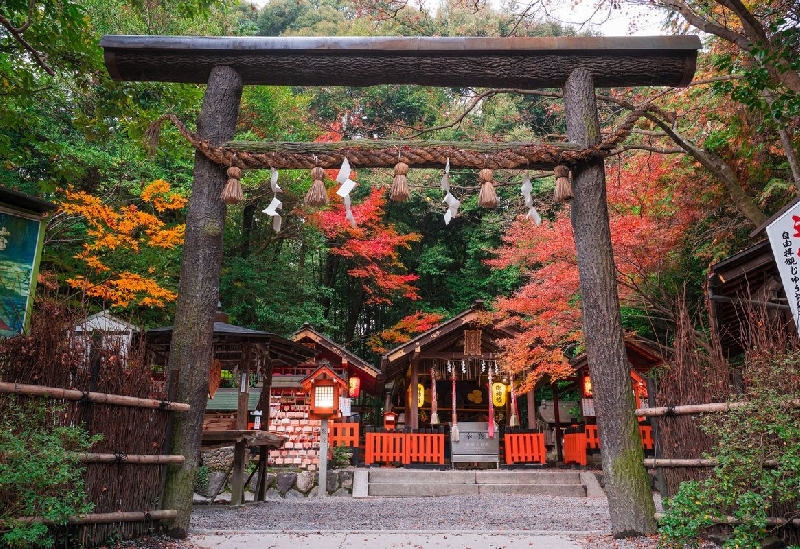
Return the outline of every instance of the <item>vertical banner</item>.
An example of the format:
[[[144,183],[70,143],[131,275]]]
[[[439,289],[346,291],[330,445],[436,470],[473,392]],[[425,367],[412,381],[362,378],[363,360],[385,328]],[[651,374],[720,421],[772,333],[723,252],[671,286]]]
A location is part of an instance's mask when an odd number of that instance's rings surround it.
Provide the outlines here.
[[[0,336],[11,336],[21,333],[26,327],[28,314],[31,308],[30,302],[35,282],[34,278],[37,268],[37,250],[40,244],[40,220],[14,214],[7,211],[0,211]]]
[[[781,278],[782,283],[788,300],[796,327],[800,334],[800,322],[798,322],[798,313],[800,302],[800,203],[798,203],[767,226],[766,230]]]

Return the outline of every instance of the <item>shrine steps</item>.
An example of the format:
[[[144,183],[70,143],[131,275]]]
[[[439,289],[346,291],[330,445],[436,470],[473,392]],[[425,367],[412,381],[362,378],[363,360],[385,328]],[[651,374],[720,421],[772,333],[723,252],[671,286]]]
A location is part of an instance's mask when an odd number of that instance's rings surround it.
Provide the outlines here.
[[[368,496],[389,496],[394,497],[499,494],[544,495],[571,497],[586,497],[587,493],[586,486],[582,483],[580,471],[570,471],[460,470],[441,471],[382,468],[369,468],[368,473]]]

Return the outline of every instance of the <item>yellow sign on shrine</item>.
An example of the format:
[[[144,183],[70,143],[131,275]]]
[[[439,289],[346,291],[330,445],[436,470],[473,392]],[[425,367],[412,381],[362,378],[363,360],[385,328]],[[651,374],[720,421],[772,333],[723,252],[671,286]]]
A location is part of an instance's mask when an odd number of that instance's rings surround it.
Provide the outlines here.
[[[502,407],[506,405],[507,397],[507,387],[504,383],[498,382],[493,382],[491,388],[492,398],[492,402],[495,407]]]

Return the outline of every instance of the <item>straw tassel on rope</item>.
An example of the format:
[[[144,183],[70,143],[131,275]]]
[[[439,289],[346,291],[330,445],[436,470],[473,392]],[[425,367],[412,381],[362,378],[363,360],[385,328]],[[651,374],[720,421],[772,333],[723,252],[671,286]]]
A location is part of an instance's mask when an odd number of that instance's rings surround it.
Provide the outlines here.
[[[232,166],[227,169],[228,180],[221,194],[221,199],[227,204],[235,204],[240,203],[243,199],[243,193],[240,181],[242,174],[240,167]]]
[[[328,198],[327,191],[324,184],[324,169],[318,166],[311,169],[311,174],[313,183],[305,197],[304,201],[306,205],[314,207],[320,207],[328,204]]]
[[[397,202],[402,202],[406,200],[410,197],[410,192],[407,180],[407,174],[409,170],[409,165],[403,162],[398,162],[394,168],[394,178],[390,193],[390,200]]]
[[[574,198],[571,187],[571,183],[569,177],[569,168],[563,165],[559,165],[554,168],[554,172],[556,177],[554,199],[557,202],[568,202]]]
[[[482,182],[479,194],[479,206],[486,208],[496,208],[498,204],[497,195],[493,185],[493,171],[485,168],[479,171],[479,178]]]

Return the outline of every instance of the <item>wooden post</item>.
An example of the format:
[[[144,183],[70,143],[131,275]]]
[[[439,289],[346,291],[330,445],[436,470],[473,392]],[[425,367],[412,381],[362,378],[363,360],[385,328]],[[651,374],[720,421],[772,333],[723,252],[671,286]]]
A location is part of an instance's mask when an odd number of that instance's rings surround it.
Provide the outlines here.
[[[249,410],[250,345],[245,343],[243,350],[243,359],[240,365],[240,386],[238,394],[236,425],[236,430],[244,430],[248,429]],[[245,438],[236,441],[234,448],[234,465],[231,483],[231,505],[236,506],[244,503],[244,477],[247,443]]]
[[[268,350],[263,353],[264,363],[264,374],[262,386],[262,390],[259,401],[259,408],[262,412],[262,430],[269,431],[270,412],[271,402],[271,385],[273,369],[271,360]],[[269,449],[266,445],[259,446],[259,468],[258,487],[256,499],[259,501],[265,501],[266,497],[266,471]]]
[[[324,417],[321,421],[320,434],[319,457],[318,496],[321,498],[327,497],[327,463],[329,428],[328,419]]]
[[[418,363],[419,365],[419,353],[415,352],[411,360],[410,392],[409,393],[410,404],[406,419],[406,427],[410,427],[412,429],[419,429],[419,424],[418,418],[419,416],[419,405],[417,391],[419,380]]]
[[[212,357],[213,319],[219,296],[219,279],[222,257],[225,205],[219,197],[226,182],[226,167],[215,164],[197,151],[195,155],[194,179],[188,211],[174,326],[170,349],[168,373],[179,371],[176,398],[191,405],[190,411],[175,418],[174,436],[170,453],[185,455],[185,464],[169,467],[164,497],[164,507],[178,511],[177,516],[165,533],[174,538],[185,538],[188,534],[194,483],[201,440],[203,416],[207,402],[209,365]],[[229,66],[217,66],[211,70],[197,126],[198,134],[218,146],[233,137],[243,86],[241,76]]]
[[[562,433],[561,426],[560,409],[558,395],[558,387],[556,382],[551,384],[553,394],[554,418],[555,425],[554,430],[554,440],[556,451],[556,461],[559,463],[563,462],[563,456]]]
[[[527,421],[527,425],[528,429],[532,429],[536,428],[536,419],[535,398],[535,394],[534,390],[530,390],[526,395],[527,401],[528,416]]]
[[[604,475],[613,535],[617,537],[651,534],[656,532],[655,508],[643,462],[643,452],[637,419],[627,357],[625,352],[607,207],[604,166],[602,158],[582,164],[574,169],[572,182],[574,198],[571,207],[571,217],[577,254],[584,328],[589,369],[592,380]],[[564,87],[567,134],[571,142],[587,147],[599,143],[600,134],[593,80],[590,72],[582,67],[571,72]]]

